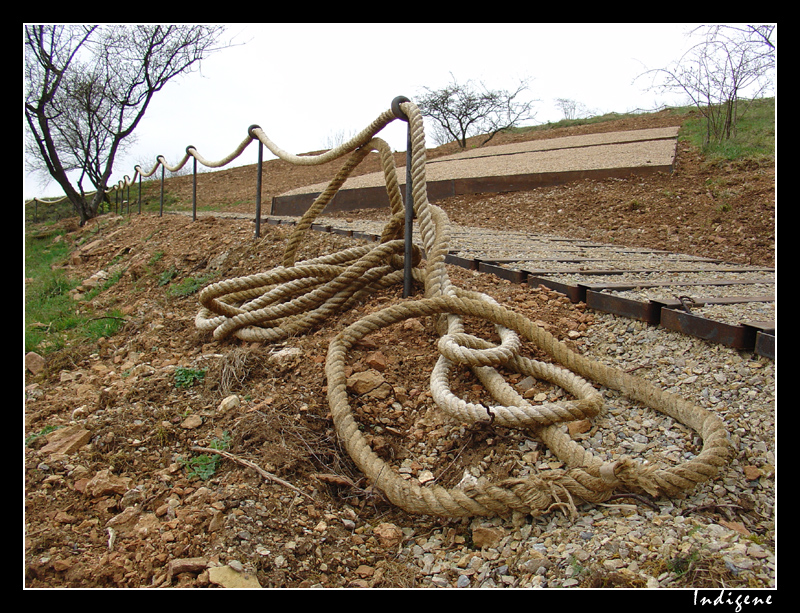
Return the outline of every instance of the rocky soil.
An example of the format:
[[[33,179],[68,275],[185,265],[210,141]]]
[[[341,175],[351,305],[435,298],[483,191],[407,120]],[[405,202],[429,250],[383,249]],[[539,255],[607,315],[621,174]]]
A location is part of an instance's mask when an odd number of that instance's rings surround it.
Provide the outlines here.
[[[774,587],[774,364],[761,358],[682,339],[653,338],[655,332],[603,317],[544,288],[532,289],[454,267],[448,270],[455,285],[484,292],[542,325],[578,352],[593,352],[611,363],[659,377],[721,413],[734,431],[737,453],[731,470],[687,497],[673,500],[624,499],[608,505],[579,505],[578,521],[558,511],[539,517],[453,519],[410,515],[392,505],[364,479],[339,444],[327,404],[324,364],[329,342],[340,330],[369,312],[401,300],[401,287],[383,292],[309,333],[274,345],[216,340],[196,329],[197,297],[186,288],[269,270],[280,262],[289,229],[264,224],[257,240],[249,220],[148,214],[127,219],[108,214],[82,227],[65,221],[74,254],[64,269],[86,287],[118,273],[119,281],[89,302],[76,292],[76,308],[99,313],[118,308],[126,319],[121,332],[90,347],[74,346],[51,355],[25,374],[25,511],[24,580],[26,587],[617,587]],[[707,164],[687,145],[680,143],[676,171],[670,176],[589,182],[517,193],[463,196],[440,202],[454,223],[489,228],[512,227],[721,258],[732,262],[775,265],[774,163]],[[468,470],[496,480],[514,473],[525,461],[545,470],[560,464],[529,434],[497,428],[460,428],[438,414],[427,386],[438,339],[430,321],[415,319],[368,336],[349,356],[349,374],[367,373],[389,385],[386,395],[353,388],[351,398],[373,448],[410,477],[454,486]],[[213,203],[221,211],[252,210],[252,167],[200,175],[200,207]],[[333,176],[333,167],[295,168],[272,161],[265,177],[265,198]],[[355,242],[333,234],[311,233],[297,259],[340,251]],[[599,128],[612,130],[671,125],[680,120],[664,112]],[[696,441],[682,430],[677,438],[659,421],[660,436],[691,450]],[[190,204],[192,183],[186,177],[172,180],[171,191]],[[464,373],[458,392],[476,400],[482,397],[477,382]],[[706,350],[727,369],[721,380],[699,357]],[[600,443],[597,426],[569,431],[578,439]],[[524,389],[530,398],[556,393],[539,382]],[[628,424],[616,424],[614,432],[624,450]],[[611,393],[611,416],[627,405]],[[364,210],[347,215],[372,219],[382,212]],[[629,341],[644,349],[633,364]],[[454,152],[445,146],[430,157]],[[520,136],[503,135],[498,144]]]

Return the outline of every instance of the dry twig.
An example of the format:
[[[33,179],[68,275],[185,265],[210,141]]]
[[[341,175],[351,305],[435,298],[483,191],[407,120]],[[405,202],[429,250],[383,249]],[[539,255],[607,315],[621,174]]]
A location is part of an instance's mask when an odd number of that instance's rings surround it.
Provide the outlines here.
[[[263,477],[268,480],[272,481],[290,489],[295,492],[311,500],[314,498],[295,486],[271,473],[264,470],[253,462],[236,456],[227,451],[211,448],[197,446],[193,446],[192,450],[201,452],[217,454],[254,470]]]

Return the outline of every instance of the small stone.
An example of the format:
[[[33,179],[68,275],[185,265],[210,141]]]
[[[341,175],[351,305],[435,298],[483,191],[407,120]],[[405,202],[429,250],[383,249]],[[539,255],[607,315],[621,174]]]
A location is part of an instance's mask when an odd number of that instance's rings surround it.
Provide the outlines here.
[[[91,432],[77,425],[65,428],[60,428],[47,435],[48,444],[41,449],[41,453],[46,455],[51,454],[71,454],[76,452],[91,441]]]
[[[111,527],[117,530],[129,530],[133,528],[137,521],[141,513],[140,509],[136,507],[128,507],[117,515],[111,518],[105,525],[107,528]]]
[[[236,395],[230,395],[222,400],[217,410],[221,413],[223,413],[240,406],[240,398]]]
[[[527,376],[516,384],[516,386],[519,390],[524,391],[530,390],[536,383],[537,380],[531,376]]]
[[[761,470],[757,467],[753,466],[745,466],[743,470],[744,471],[745,479],[750,480],[756,480],[760,478],[763,474]]]
[[[382,371],[386,370],[387,366],[387,361],[386,357],[381,351],[376,351],[369,354],[366,359],[365,362],[370,368],[378,371]]]
[[[431,482],[435,480],[435,478],[432,472],[428,470],[424,470],[419,473],[418,479],[421,485]]]
[[[90,496],[94,497],[98,497],[116,494],[120,495],[124,495],[130,488],[131,479],[115,475],[108,470],[106,469],[100,471],[91,479],[86,483],[84,491]]]
[[[399,527],[391,523],[381,523],[374,529],[374,533],[383,547],[388,548],[394,548],[402,542],[403,538],[403,532]]]
[[[44,358],[40,355],[34,352],[28,352],[25,357],[25,365],[27,370],[33,374],[39,374],[43,370],[45,366],[45,362]]]
[[[591,430],[592,424],[591,420],[580,420],[572,421],[567,424],[569,433],[572,438],[579,434],[585,433]]]
[[[197,573],[201,572],[207,568],[208,562],[205,558],[199,557],[193,558],[181,558],[170,561],[168,568],[168,574],[171,576],[187,572],[192,573]]]
[[[240,573],[228,566],[221,566],[208,568],[209,582],[224,588],[260,588],[261,586],[255,576],[247,573]]]
[[[475,527],[472,532],[472,540],[475,547],[481,549],[495,546],[503,537],[505,535],[505,531],[501,528],[489,527]]]
[[[285,364],[298,357],[302,356],[302,350],[298,348],[284,348],[270,355],[269,361],[274,363]]]
[[[357,395],[364,395],[371,392],[385,383],[383,376],[376,369],[371,369],[366,371],[355,373],[347,378],[346,386],[348,390]]]
[[[181,422],[180,426],[185,429],[194,429],[200,427],[203,423],[202,418],[198,415],[191,415]]]
[[[371,577],[375,574],[375,570],[373,567],[366,565],[360,565],[355,571],[359,576],[363,578],[367,578]]]

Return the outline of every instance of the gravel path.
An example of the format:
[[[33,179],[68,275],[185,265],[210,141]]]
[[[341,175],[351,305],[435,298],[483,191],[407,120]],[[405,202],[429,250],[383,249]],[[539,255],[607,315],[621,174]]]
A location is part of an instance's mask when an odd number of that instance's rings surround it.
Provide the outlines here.
[[[596,290],[626,301],[625,306],[608,312],[620,314],[631,304],[644,305],[652,301],[671,304],[679,297],[688,296],[697,303],[691,312],[713,323],[735,326],[756,324],[774,327],[776,317],[775,270],[769,268],[740,266],[705,258],[669,252],[613,246],[573,240],[555,236],[493,231],[459,226],[452,226],[450,254],[462,259],[463,265],[478,267],[477,261],[511,271],[522,271],[522,283],[529,275],[543,281],[576,288],[580,285],[608,285],[626,282],[638,283],[642,287]],[[337,217],[319,217],[315,227],[365,235],[379,236],[384,222],[363,220],[351,221]],[[295,222],[295,217],[273,217],[272,221]],[[730,304],[713,304],[717,299],[730,300],[739,298]],[[766,339],[774,344],[774,329]],[[613,274],[601,274],[597,271],[608,271]]]
[[[476,178],[541,173],[555,173],[584,170],[671,166],[675,155],[675,139],[679,128],[663,128],[574,136],[493,146],[436,158],[426,163],[426,175],[428,183],[456,178]],[[378,172],[349,178],[342,187],[342,191],[385,185],[383,173]],[[286,192],[281,196],[322,192],[328,183],[319,183],[302,187]],[[401,185],[405,184],[405,174],[401,172],[397,174]]]
[[[587,576],[605,577],[604,588],[618,583],[652,588],[673,586],[689,568],[700,569],[698,580],[719,580],[721,586],[732,577],[749,576],[754,586],[776,586],[776,562],[773,546],[774,473],[776,461],[774,419],[775,379],[773,362],[690,337],[610,315],[598,314],[585,336],[584,355],[631,371],[720,415],[729,425],[737,457],[721,477],[678,500],[659,500],[652,506],[633,499],[617,499],[605,504],[580,507],[577,520],[557,512],[532,522],[477,519],[472,521],[473,540],[485,544],[478,553],[465,546],[442,548],[449,538],[445,529],[430,535],[407,534],[411,537],[402,553],[420,569],[434,587],[568,587],[585,584]],[[609,458],[623,453],[668,465],[691,458],[697,442],[689,431],[671,419],[634,404],[621,395],[605,391],[607,410],[587,433],[576,435],[589,450]],[[540,454],[537,467],[544,469],[555,464],[550,452],[529,441],[519,451],[520,458]]]

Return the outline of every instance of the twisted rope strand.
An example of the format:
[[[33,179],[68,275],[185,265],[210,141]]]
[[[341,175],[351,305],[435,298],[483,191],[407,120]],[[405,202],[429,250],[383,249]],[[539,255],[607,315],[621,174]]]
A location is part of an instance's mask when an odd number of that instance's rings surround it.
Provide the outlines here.
[[[389,500],[407,512],[454,517],[507,514],[516,511],[539,515],[559,509],[575,514],[579,502],[604,502],[619,488],[671,497],[714,477],[729,460],[731,448],[723,422],[717,416],[646,381],[575,353],[550,333],[486,295],[457,288],[450,280],[444,263],[449,247],[449,222],[443,210],[428,203],[425,168],[426,156],[422,115],[412,102],[399,103],[410,130],[414,210],[425,255],[424,268],[420,248],[414,248],[412,274],[424,287],[424,297],[399,303],[365,316],[338,334],[330,343],[325,367],[329,404],[338,436],[356,465]],[[348,160],[300,220],[287,243],[282,265],[272,271],[211,284],[200,293],[196,327],[210,331],[220,340],[231,335],[248,340],[273,341],[306,331],[374,292],[403,281],[403,206],[393,156],[387,144],[374,135],[397,117],[388,110],[350,141],[319,156],[295,156],[280,149],[256,126],[250,132],[281,159],[300,165],[321,164],[349,154]],[[497,425],[532,429],[567,467],[490,484],[484,481],[447,490],[438,484],[424,485],[404,479],[372,450],[354,417],[346,391],[345,362],[353,344],[375,331],[414,317],[432,317],[438,325],[440,355],[430,377],[431,393],[438,407],[452,417],[470,424],[491,416]],[[694,429],[704,441],[700,454],[676,467],[643,464],[624,456],[612,462],[603,461],[576,442],[562,428],[566,421],[595,418],[603,408],[602,396],[591,382],[613,389]],[[390,216],[377,246],[358,247],[295,264],[296,253],[305,234],[356,167],[373,150],[380,154],[390,201]],[[532,405],[518,394],[498,371],[500,367],[547,381],[569,392],[575,400]],[[491,406],[465,402],[451,391],[448,380],[455,367],[471,368],[495,401]],[[463,317],[476,317],[493,323],[501,340],[497,345],[465,332]],[[537,361],[518,355],[522,337],[551,357],[554,363]]]

